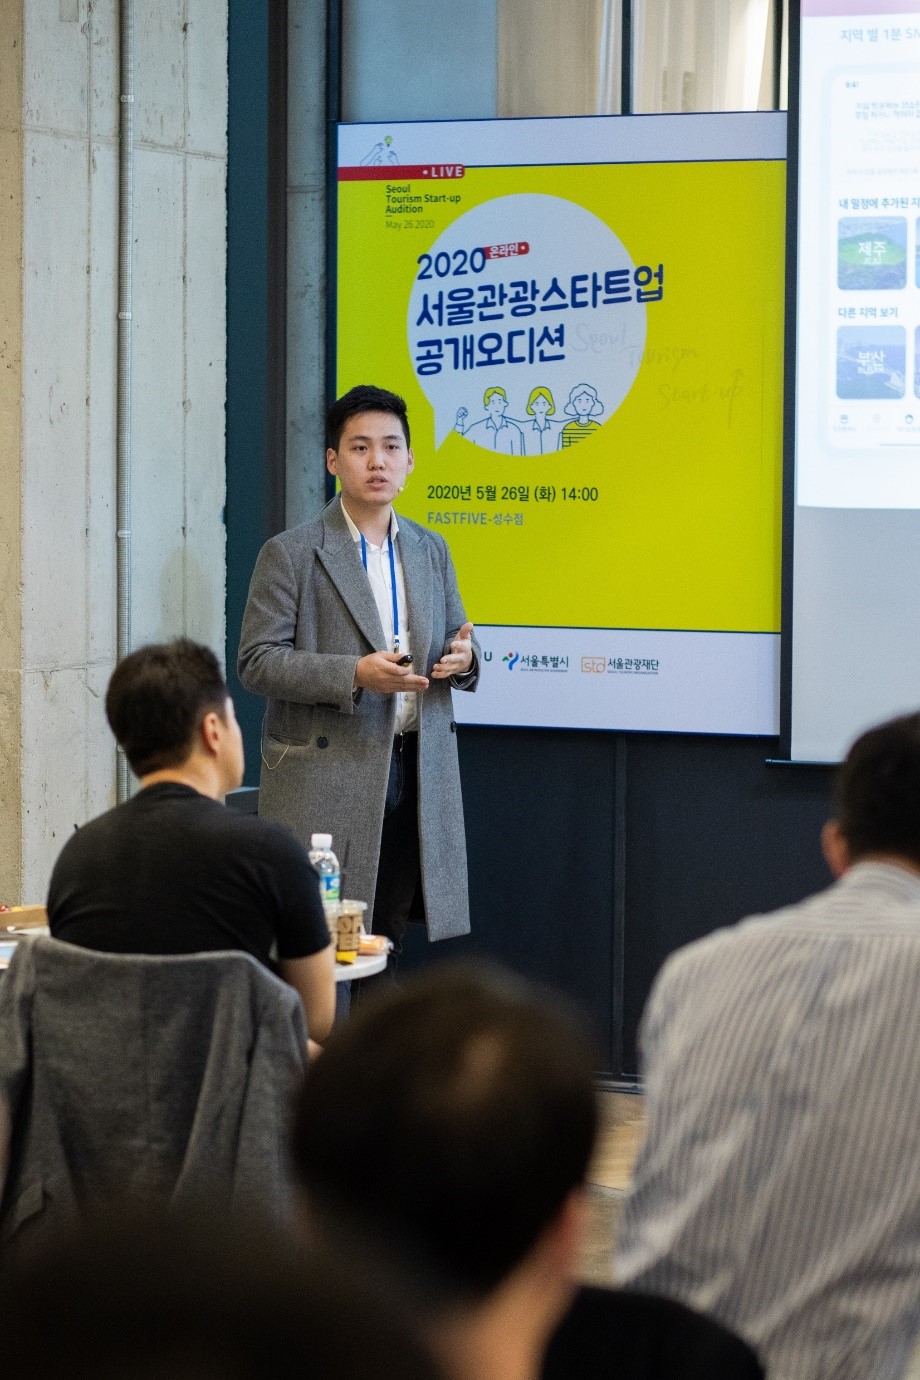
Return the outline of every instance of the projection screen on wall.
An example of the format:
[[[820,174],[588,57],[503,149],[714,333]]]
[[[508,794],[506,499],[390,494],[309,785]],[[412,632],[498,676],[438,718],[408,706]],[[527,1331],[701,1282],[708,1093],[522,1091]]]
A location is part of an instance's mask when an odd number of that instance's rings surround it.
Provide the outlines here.
[[[786,466],[793,493],[784,629],[784,728],[789,754],[796,760],[836,761],[859,731],[886,716],[920,706],[920,0],[801,0],[801,14],[793,15],[789,179],[797,194],[795,233],[795,353],[787,372],[787,387],[794,385],[793,466]]]
[[[785,170],[785,117],[778,113],[743,114],[342,125],[338,131],[336,366],[338,391],[369,380],[397,390],[408,400],[417,463],[398,510],[446,536],[488,663],[477,695],[456,697],[457,718],[488,724],[768,735],[778,732],[778,687]]]

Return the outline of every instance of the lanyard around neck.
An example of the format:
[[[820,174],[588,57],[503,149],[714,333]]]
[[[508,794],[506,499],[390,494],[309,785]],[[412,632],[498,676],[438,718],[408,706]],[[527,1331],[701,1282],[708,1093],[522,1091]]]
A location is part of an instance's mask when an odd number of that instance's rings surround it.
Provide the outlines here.
[[[391,583],[391,590],[393,621],[393,629],[394,651],[400,651],[399,622],[395,562],[392,536],[392,532],[388,536],[388,546]],[[361,554],[362,563],[366,572],[368,571],[367,545],[364,535],[359,533],[360,538]]]

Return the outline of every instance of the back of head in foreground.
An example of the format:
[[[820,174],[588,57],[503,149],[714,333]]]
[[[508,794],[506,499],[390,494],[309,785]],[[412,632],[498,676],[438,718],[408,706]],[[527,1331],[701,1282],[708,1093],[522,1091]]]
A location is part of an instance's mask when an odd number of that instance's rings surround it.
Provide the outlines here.
[[[415,1262],[425,1282],[428,1308],[485,1300],[529,1255],[585,1180],[598,1126],[591,1049],[575,1023],[553,998],[510,976],[474,967],[445,965],[407,982],[400,991],[366,1006],[332,1036],[323,1055],[309,1069],[296,1114],[293,1155],[311,1219],[341,1229],[346,1223],[403,1263]]]
[[[91,1217],[25,1259],[5,1259],[0,1267],[0,1328],[4,1380],[120,1380],[127,1376],[153,1380],[309,1380],[312,1375],[330,1380],[438,1380],[440,1373],[420,1342],[396,1316],[391,1299],[378,1297],[358,1263],[330,1255],[301,1254],[285,1239],[257,1223],[227,1225],[209,1212],[178,1215],[125,1205]]]
[[[896,861],[920,870],[920,712],[891,719],[866,731],[854,742],[836,776],[836,818],[826,825],[823,836],[824,852],[833,871],[838,875],[854,862],[865,859]]]

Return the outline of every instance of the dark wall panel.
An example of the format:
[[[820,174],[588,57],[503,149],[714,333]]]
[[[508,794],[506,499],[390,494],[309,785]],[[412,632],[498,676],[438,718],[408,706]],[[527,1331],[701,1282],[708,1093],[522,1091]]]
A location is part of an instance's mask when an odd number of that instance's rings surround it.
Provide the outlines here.
[[[508,964],[516,971],[544,981],[569,995],[591,1016],[604,1051],[611,1050],[613,1039],[612,993],[614,979],[611,934],[614,844],[612,821],[615,761],[613,736],[606,734],[462,727],[459,732],[470,876],[472,938],[427,946],[419,933],[410,934],[404,968],[463,954],[479,954]]]
[[[750,914],[770,910],[799,899],[827,884],[829,878],[820,853],[819,830],[828,813],[831,772],[826,768],[767,767],[764,760],[775,751],[775,740],[637,734],[627,740],[626,920],[624,938],[624,1073],[636,1073],[636,1029],[654,976],[672,949]]]
[[[617,734],[462,728],[460,744],[469,855],[473,934],[469,939],[428,946],[418,931],[407,942],[404,969],[470,953],[497,959],[570,995],[589,1013],[604,1053],[603,1075],[630,1078],[637,1076],[636,1032],[652,980],[667,955],[681,945],[754,912],[773,909],[821,888],[828,880],[819,848],[819,831],[829,809],[829,770],[767,766],[776,740],[629,734],[617,766]],[[617,769],[625,773],[624,902],[620,935],[615,912]]]
[[[284,525],[284,273],[286,158],[286,86],[282,78],[286,52],[287,5],[280,0],[229,0],[228,29],[227,321],[226,471],[227,489],[225,517],[227,532],[226,654],[227,678],[246,743],[246,783],[255,786],[259,779],[259,740],[263,707],[260,699],[243,690],[235,671],[241,623],[253,567],[262,543]]]
[[[226,649],[227,678],[246,743],[247,784],[258,783],[261,701],[244,690],[235,673],[240,627],[252,571],[259,549],[270,533],[267,389],[268,332],[267,298],[268,236],[268,74],[269,30],[266,0],[230,0],[228,22],[229,107],[228,112],[227,249],[227,372],[226,435],[227,616]]]

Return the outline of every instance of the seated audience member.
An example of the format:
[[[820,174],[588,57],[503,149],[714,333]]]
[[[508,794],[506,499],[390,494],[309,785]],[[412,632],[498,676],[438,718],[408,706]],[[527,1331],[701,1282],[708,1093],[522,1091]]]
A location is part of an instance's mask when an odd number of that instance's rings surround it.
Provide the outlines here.
[[[455,1380],[536,1380],[549,1338],[574,1299],[586,1204],[585,1181],[598,1127],[590,1049],[562,1010],[518,981],[474,969],[443,966],[406,983],[402,990],[366,1003],[348,1024],[335,1030],[321,1059],[308,1072],[295,1120],[294,1165],[302,1186],[306,1230],[320,1240],[357,1241],[372,1249],[424,1323],[436,1354]],[[661,1356],[661,1346],[631,1344],[629,1371],[618,1367],[619,1338],[612,1333],[601,1356],[592,1346],[598,1314],[611,1300],[618,1319],[633,1313],[633,1301],[600,1289],[579,1296],[573,1325],[567,1320],[553,1358],[552,1376],[661,1377],[643,1358]],[[705,1373],[755,1380],[763,1373],[744,1345],[729,1337],[727,1351],[708,1349],[709,1357],[743,1353],[745,1366]],[[650,1327],[661,1330],[687,1311],[661,1300]],[[701,1322],[710,1344],[712,1324]],[[584,1317],[588,1336],[577,1335]]]
[[[47,904],[51,935],[72,944],[113,953],[161,955],[241,949],[270,967],[276,948],[278,973],[302,995],[310,1038],[322,1042],[334,1017],[334,957],[315,873],[301,844],[283,826],[224,808],[223,797],[242,783],[243,740],[217,659],[209,649],[182,638],[170,643],[146,646],[130,654],[114,670],[105,699],[108,721],[142,787],[134,797],[79,828],[64,846],[52,873]]]
[[[649,1000],[642,1031],[649,1125],[627,1201],[616,1261],[618,1278],[630,1286],[667,1294],[714,1314],[757,1347],[773,1380],[813,1380],[901,1376],[908,1362],[920,1315],[920,900],[920,713],[876,726],[856,740],[838,774],[838,817],[825,825],[821,841],[835,884],[808,900],[693,943],[667,961]]]
[[[210,1217],[165,1215],[128,1209],[68,1232],[28,1259],[0,1267],[0,1325],[4,1380],[228,1380],[435,1380],[440,1376],[433,1359],[354,1262],[299,1254],[287,1241],[256,1226],[232,1229]]]
[[[537,1376],[545,1344],[574,1296],[584,1203],[584,1182],[598,1128],[591,1056],[587,1045],[562,1014],[511,979],[440,965],[434,971],[368,1003],[331,1037],[323,1055],[309,1070],[295,1117],[294,1162],[304,1190],[308,1225],[324,1240],[340,1241],[346,1229],[386,1252],[388,1263],[419,1286],[419,1312],[434,1319],[431,1335],[436,1355],[459,1380],[523,1380]]]

